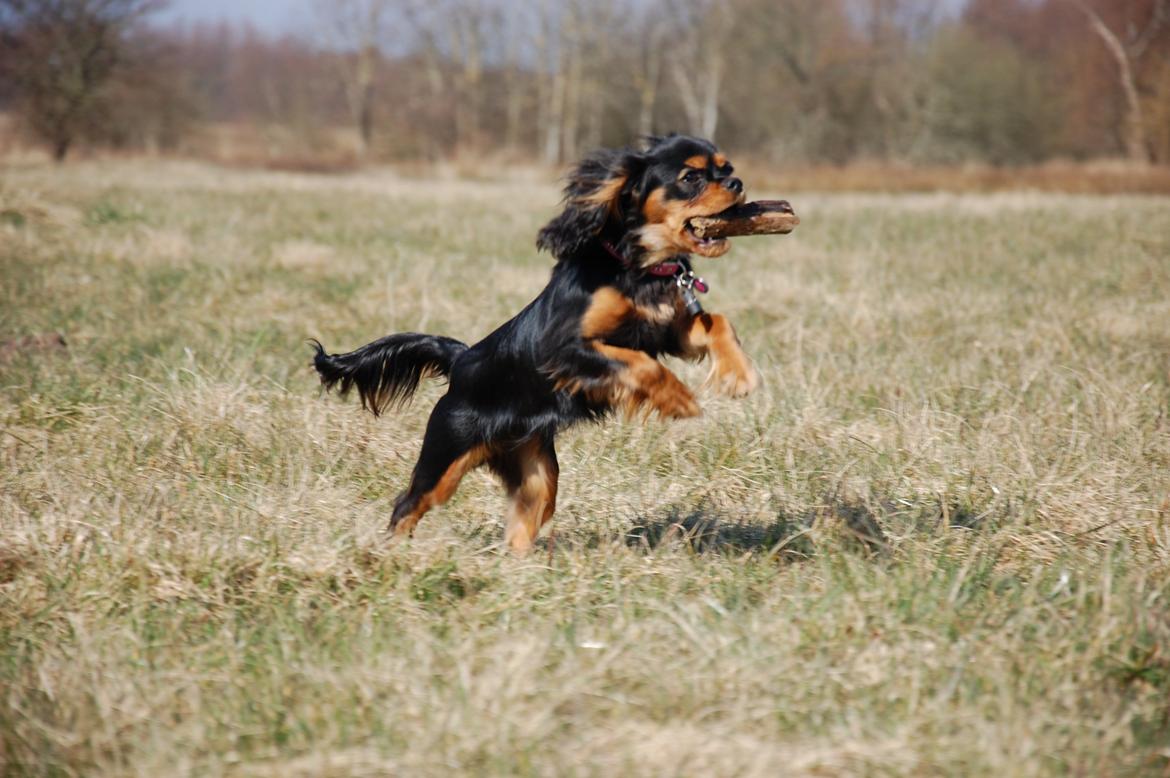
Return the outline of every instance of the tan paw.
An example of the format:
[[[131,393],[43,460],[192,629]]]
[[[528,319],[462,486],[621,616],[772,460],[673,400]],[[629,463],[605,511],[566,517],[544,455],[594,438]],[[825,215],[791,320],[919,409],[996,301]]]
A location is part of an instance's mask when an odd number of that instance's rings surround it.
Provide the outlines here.
[[[760,383],[760,375],[747,358],[741,359],[723,359],[715,361],[708,382],[714,385],[715,389],[721,393],[734,398],[744,397],[757,389]]]
[[[692,392],[680,381],[668,372],[668,377],[661,386],[657,388],[652,397],[652,403],[662,417],[679,419],[699,417],[701,410]]]
[[[506,528],[505,541],[513,554],[519,556],[525,556],[530,552],[533,546],[533,538],[527,527],[517,528],[510,525]]]

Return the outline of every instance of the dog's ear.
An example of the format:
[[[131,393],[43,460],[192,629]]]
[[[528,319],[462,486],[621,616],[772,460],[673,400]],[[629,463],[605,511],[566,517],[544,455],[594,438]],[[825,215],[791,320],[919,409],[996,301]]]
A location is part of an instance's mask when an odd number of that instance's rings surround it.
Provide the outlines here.
[[[645,165],[645,156],[635,151],[603,149],[587,155],[567,177],[563,211],[539,231],[536,242],[537,249],[548,251],[558,258],[569,256],[578,251],[603,230],[608,220],[623,223],[631,192],[637,188]]]

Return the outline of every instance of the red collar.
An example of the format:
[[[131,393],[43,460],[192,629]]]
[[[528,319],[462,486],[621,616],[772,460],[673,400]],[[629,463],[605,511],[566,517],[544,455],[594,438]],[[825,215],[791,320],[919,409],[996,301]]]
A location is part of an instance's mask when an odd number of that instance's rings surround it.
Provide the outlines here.
[[[666,261],[647,268],[646,272],[656,276],[660,276],[664,277],[676,275],[682,267],[680,263],[673,261]],[[630,267],[630,262],[620,254],[610,242],[606,241],[601,241],[602,245],[609,254],[625,267]]]
[[[668,260],[646,268],[645,272],[658,277],[676,277],[688,276],[691,280],[688,285],[701,293],[705,293],[709,290],[705,280],[694,275],[689,266],[683,262]],[[604,240],[600,243],[610,255],[625,267],[630,268],[630,262],[620,255],[612,244]]]
[[[609,241],[602,240],[601,244],[610,255],[622,265],[628,268],[630,263],[623,257]]]
[[[672,261],[666,261],[647,268],[647,272],[656,276],[673,276],[677,274],[682,267],[680,263]]]

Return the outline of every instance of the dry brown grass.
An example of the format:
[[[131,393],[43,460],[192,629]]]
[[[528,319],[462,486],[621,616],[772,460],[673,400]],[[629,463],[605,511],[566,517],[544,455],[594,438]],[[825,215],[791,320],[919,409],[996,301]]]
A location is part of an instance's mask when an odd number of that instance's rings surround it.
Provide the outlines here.
[[[1141,166],[1121,159],[1103,159],[1086,161],[1056,160],[1040,164],[1000,167],[977,163],[946,165],[916,165],[876,161],[858,161],[842,165],[789,164],[753,158],[750,150],[735,150],[734,159],[749,185],[786,194],[795,192],[864,193],[966,193],[1039,192],[1073,194],[1170,194],[1170,165]],[[436,161],[404,156],[404,152],[376,147],[367,161],[362,160],[353,128],[345,126],[303,127],[246,123],[205,123],[197,125],[170,154],[170,165],[179,160],[199,160],[241,171],[272,171],[301,174],[375,175],[382,168],[408,178],[553,184],[563,171],[508,149],[464,150],[451,159]],[[0,112],[0,160],[10,166],[43,166],[48,160],[47,152],[20,134],[12,117]],[[133,161],[138,153],[80,148],[75,154],[94,160]]]
[[[427,517],[413,542],[389,546],[382,535],[392,498],[408,477],[428,406],[442,389],[432,384],[409,410],[377,421],[317,390],[305,337],[348,348],[390,331],[416,329],[475,339],[516,311],[542,287],[549,265],[530,245],[557,198],[550,185],[411,181],[376,171],[341,177],[235,172],[192,164],[111,161],[54,169],[33,165],[5,170],[0,195],[0,341],[60,331],[67,349],[25,349],[0,366],[0,772],[15,775],[536,775],[1159,774],[1170,766],[1170,373],[1170,211],[1164,198],[997,195],[811,195],[793,198],[803,225],[789,238],[743,240],[726,260],[705,263],[710,308],[729,314],[766,381],[746,403],[701,396],[706,415],[681,424],[615,422],[566,432],[559,444],[563,477],[554,540],[524,560],[499,551],[503,498],[487,474],[472,474],[449,505]],[[698,385],[705,368],[679,366],[680,375]]]

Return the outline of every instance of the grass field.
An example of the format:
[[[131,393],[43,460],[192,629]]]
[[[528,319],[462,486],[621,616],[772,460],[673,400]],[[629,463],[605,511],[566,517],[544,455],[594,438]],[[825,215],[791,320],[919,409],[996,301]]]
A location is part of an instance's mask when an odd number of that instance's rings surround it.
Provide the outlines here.
[[[546,775],[765,776],[786,775],[1167,775],[1170,757],[1170,198],[1036,195],[790,195],[804,224],[790,237],[745,239],[724,260],[703,262],[708,308],[729,314],[765,377],[762,391],[742,402],[701,394],[704,417],[677,423],[619,421],[571,430],[560,438],[561,492],[552,535],[525,559],[501,551],[504,498],[487,473],[471,474],[450,504],[428,515],[411,543],[388,544],[382,534],[393,498],[406,481],[437,384],[428,385],[408,410],[377,420],[318,390],[306,337],[340,351],[392,331],[421,330],[474,340],[514,313],[543,287],[551,262],[531,245],[558,196],[550,186],[233,172],[179,163],[101,162],[4,169],[0,181],[0,772],[9,775]],[[672,363],[693,386],[706,368]]]

